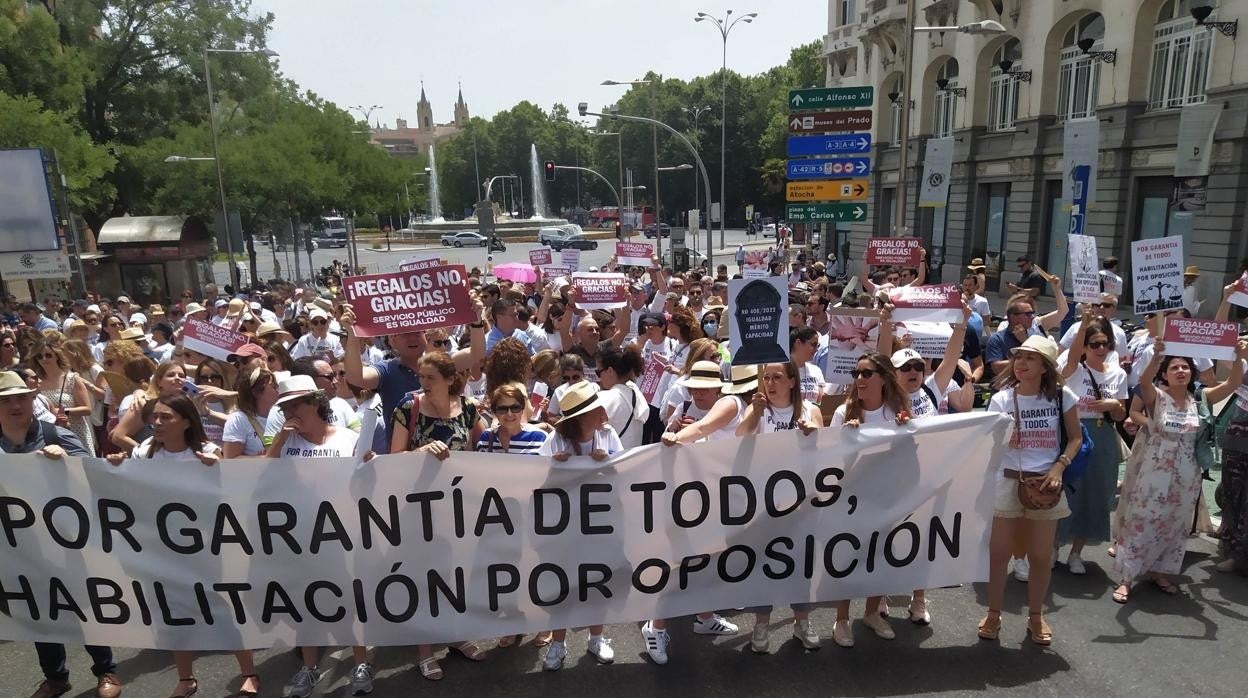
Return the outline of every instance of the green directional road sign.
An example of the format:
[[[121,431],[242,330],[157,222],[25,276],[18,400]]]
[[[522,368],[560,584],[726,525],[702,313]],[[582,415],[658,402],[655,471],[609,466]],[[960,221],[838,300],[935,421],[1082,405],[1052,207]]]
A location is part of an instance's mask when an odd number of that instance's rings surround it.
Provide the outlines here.
[[[791,109],[795,110],[866,107],[872,105],[874,101],[874,88],[871,86],[820,88],[789,90],[788,104]]]
[[[868,212],[868,205],[858,203],[823,203],[821,204],[787,204],[786,209],[786,220],[793,222],[818,222],[822,221],[837,222],[849,222],[865,220]]]

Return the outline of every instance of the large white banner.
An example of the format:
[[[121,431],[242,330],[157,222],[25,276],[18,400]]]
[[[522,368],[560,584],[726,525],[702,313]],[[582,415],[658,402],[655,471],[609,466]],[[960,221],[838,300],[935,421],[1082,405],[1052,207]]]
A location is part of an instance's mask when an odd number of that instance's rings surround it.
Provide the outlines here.
[[[453,453],[444,463],[425,455],[387,455],[362,465],[351,459],[235,460],[208,467],[195,461],[129,460],[117,468],[97,459],[50,462],[36,456],[4,456],[0,464],[0,639],[163,649],[221,650],[289,645],[411,645],[685,615],[716,608],[846,599],[985,580],[997,461],[1008,441],[1008,416],[979,413],[924,420],[900,427],[787,432],[680,447],[645,446],[599,464],[578,456],[561,465],[535,456]]]
[[[923,176],[919,192],[918,206],[944,208],[947,204],[953,155],[954,138],[935,138],[927,140]]]

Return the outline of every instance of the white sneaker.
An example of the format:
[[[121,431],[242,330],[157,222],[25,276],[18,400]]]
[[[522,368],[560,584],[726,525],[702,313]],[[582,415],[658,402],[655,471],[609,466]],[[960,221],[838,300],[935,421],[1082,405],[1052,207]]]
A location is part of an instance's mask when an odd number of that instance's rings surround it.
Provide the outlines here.
[[[292,698],[309,698],[312,694],[321,677],[319,671],[315,668],[311,668],[304,666],[295,674],[291,681],[289,689],[289,696]]]
[[[1014,560],[1014,577],[1021,582],[1028,582],[1030,570],[1028,559],[1025,557]]]
[[[739,627],[735,624],[728,621],[717,614],[713,614],[710,618],[704,620],[696,617],[693,626],[694,634],[711,635],[734,635],[739,631]]]
[[[834,622],[833,640],[839,647],[852,648],[854,645],[854,641],[851,622],[847,620],[843,621],[839,620]]]
[[[888,620],[881,616],[877,615],[868,615],[863,618],[864,624],[871,628],[879,638],[887,640],[891,640],[895,638],[895,634]]]
[[[752,630],[750,647],[752,651],[757,654],[767,654],[769,650],[769,629],[767,624],[756,624]]]
[[[1067,559],[1068,568],[1070,573],[1076,575],[1084,575],[1087,571],[1086,566],[1078,553],[1071,552]]]
[[[641,631],[646,643],[646,651],[651,660],[658,665],[666,665],[668,661],[668,649],[670,642],[670,637],[666,630],[658,630],[653,628],[651,622],[647,621],[642,627]]]
[[[566,642],[554,640],[550,643],[547,649],[543,662],[543,669],[546,671],[556,671],[562,668],[564,661],[567,657]]]
[[[587,647],[587,652],[595,657],[600,664],[611,664],[614,659],[614,651],[610,644],[610,640],[600,635],[590,637]]]
[[[362,663],[355,666],[350,675],[350,681],[351,695],[357,696],[370,694],[374,688],[374,670],[368,663]]]
[[[805,649],[810,650],[816,650],[820,648],[821,644],[821,640],[818,634],[811,627],[808,619],[802,620],[795,620],[793,627],[793,636],[799,640]]]

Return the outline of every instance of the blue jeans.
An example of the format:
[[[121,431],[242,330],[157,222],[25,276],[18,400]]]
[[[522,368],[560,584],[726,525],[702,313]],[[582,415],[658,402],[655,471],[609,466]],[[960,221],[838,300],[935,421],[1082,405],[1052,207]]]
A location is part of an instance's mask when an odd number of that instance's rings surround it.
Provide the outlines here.
[[[35,643],[40,667],[46,679],[64,681],[68,679],[69,672],[66,666],[66,650],[64,645],[53,643]],[[97,677],[107,673],[115,673],[116,669],[111,648],[107,646],[94,646],[88,645],[84,647],[93,660],[92,673]]]

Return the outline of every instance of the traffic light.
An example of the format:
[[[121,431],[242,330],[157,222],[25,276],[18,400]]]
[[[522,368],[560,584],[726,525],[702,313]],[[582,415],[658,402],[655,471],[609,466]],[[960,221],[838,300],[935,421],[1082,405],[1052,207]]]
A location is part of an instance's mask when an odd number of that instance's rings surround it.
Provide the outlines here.
[[[544,161],[545,181],[555,181],[555,165],[554,161],[548,161]]]

